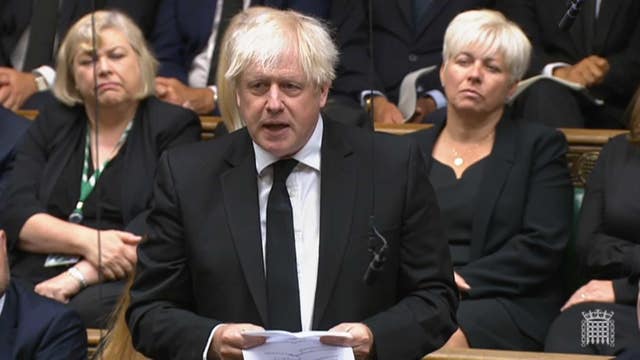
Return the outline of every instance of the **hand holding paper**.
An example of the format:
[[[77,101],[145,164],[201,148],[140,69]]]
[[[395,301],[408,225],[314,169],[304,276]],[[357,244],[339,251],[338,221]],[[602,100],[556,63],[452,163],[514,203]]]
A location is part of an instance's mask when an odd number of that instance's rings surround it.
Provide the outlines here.
[[[317,331],[309,331],[294,333],[276,330],[268,331],[256,331],[243,333],[243,336],[248,339],[255,338],[266,339],[266,344],[243,350],[242,353],[245,360],[297,360],[301,359],[308,360],[354,360],[354,352],[348,345],[340,346],[333,344],[333,342],[347,342],[352,339],[352,335],[345,332]],[[329,338],[331,345],[323,343],[325,338]]]

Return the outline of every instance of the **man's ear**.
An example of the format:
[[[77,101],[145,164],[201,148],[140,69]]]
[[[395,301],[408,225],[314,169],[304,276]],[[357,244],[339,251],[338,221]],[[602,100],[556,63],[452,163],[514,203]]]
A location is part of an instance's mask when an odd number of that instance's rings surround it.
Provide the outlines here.
[[[8,250],[7,239],[6,234],[4,230],[0,229],[0,267],[3,261],[8,263]],[[2,270],[1,268],[0,271]]]
[[[319,91],[320,89],[320,107],[323,108],[326,104],[328,97],[329,90],[331,85],[331,83],[329,83],[327,84],[321,85]]]

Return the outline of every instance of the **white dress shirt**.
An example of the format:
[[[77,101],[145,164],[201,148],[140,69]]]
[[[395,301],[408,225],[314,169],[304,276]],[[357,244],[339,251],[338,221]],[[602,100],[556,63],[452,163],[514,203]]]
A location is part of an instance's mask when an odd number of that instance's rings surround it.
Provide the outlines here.
[[[319,258],[320,191],[321,149],[323,133],[323,121],[320,117],[311,136],[305,145],[292,157],[299,162],[287,179],[286,183],[292,207],[297,266],[297,270],[300,304],[301,326],[302,331],[311,330],[313,317]],[[273,182],[273,169],[269,166],[280,159],[263,149],[253,141],[253,146],[256,160],[257,182],[259,196],[260,222],[262,245],[263,263],[266,264],[265,258],[266,248],[266,212],[269,193]],[[203,353],[203,359],[205,360],[213,337],[220,324],[212,329]]]
[[[211,64],[211,59],[213,55],[213,51],[216,45],[216,39],[222,14],[222,9],[224,0],[216,0],[216,9],[213,19],[212,30],[207,45],[203,50],[203,51],[194,57],[188,76],[188,80],[189,86],[197,88],[206,88]],[[250,4],[250,0],[243,0],[243,9],[246,9]]]

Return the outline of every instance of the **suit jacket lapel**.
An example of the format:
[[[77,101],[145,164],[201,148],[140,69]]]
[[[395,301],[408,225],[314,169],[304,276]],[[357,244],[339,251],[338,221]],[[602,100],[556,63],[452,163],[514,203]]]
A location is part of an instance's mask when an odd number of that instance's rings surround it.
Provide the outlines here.
[[[485,236],[492,216],[495,205],[499,197],[505,182],[508,177],[515,160],[515,152],[517,137],[513,122],[505,109],[505,113],[497,126],[496,131],[493,149],[488,159],[484,172],[486,175],[481,182],[479,189],[481,189],[475,198],[473,205],[475,210],[472,225],[471,258],[472,260],[480,257],[485,244],[484,243]]]
[[[419,145],[424,156],[425,163],[426,169],[426,173],[429,174],[433,163],[433,156],[432,158],[433,149],[438,138],[446,123],[446,113],[442,111],[436,114],[435,114],[433,130],[431,131],[426,131],[424,134],[424,139],[419,141]]]
[[[320,241],[318,275],[315,298],[313,320],[313,328],[317,328],[319,321],[322,317],[328,303],[341,266],[346,261],[343,257],[345,249],[350,237],[350,229],[355,202],[356,184],[357,178],[355,161],[352,150],[338,130],[334,128],[330,122],[325,121],[321,154],[321,194],[320,217]]]
[[[585,17],[587,12],[590,12],[589,8],[593,9],[589,4],[591,0],[586,0],[583,4],[580,12],[573,24],[568,31],[569,37],[571,41],[571,46],[574,50],[574,54],[582,54],[589,53],[587,48],[588,46],[586,36],[587,27],[590,26],[587,22]],[[564,1],[556,1],[553,3],[560,8],[557,10],[558,19],[553,21],[553,26],[557,26],[557,22],[563,17],[568,8]],[[558,30],[560,35],[563,31]]]
[[[267,324],[267,306],[266,287],[262,251],[262,246],[258,200],[257,177],[255,163],[255,158],[250,138],[245,129],[245,136],[237,138],[232,151],[227,160],[231,168],[222,174],[221,179],[222,193],[229,226],[233,240],[236,245],[238,255],[248,286],[263,322]]]
[[[5,301],[3,309],[0,315],[0,339],[0,349],[7,350],[10,357],[14,348],[17,329],[17,315],[19,311],[18,305],[17,294],[16,295],[17,290],[11,282],[5,292]]]
[[[403,17],[405,22],[410,30],[413,31],[413,5],[412,0],[397,0],[397,5],[400,9],[400,13],[401,13]],[[385,16],[385,14],[379,14],[379,16]],[[382,1],[390,1],[388,0],[379,0]],[[393,6],[395,5],[390,5]]]
[[[598,17],[594,24],[595,30],[593,42],[593,53],[600,53],[606,45],[605,43],[609,32],[612,27],[618,14],[623,8],[622,4],[627,2],[621,0],[619,1],[602,1]]]
[[[421,35],[428,27],[437,17],[447,2],[447,0],[431,0],[431,3],[422,18],[416,26],[416,39],[420,39]]]

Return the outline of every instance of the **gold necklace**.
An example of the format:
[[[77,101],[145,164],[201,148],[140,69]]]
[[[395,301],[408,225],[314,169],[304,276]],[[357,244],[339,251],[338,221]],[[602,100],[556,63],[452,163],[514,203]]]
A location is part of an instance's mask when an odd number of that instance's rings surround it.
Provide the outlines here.
[[[465,160],[462,153],[458,152],[451,144],[451,151],[453,155],[453,165],[456,167],[460,167],[465,164]],[[483,138],[479,141],[475,143],[470,144],[472,147],[465,152],[467,155],[470,151],[475,154],[476,150],[488,139],[493,135],[495,131],[491,131]]]
[[[453,160],[453,164],[457,167],[459,167],[463,165],[464,164],[464,160],[462,156],[455,150],[455,148],[450,149],[452,150],[454,156]]]

